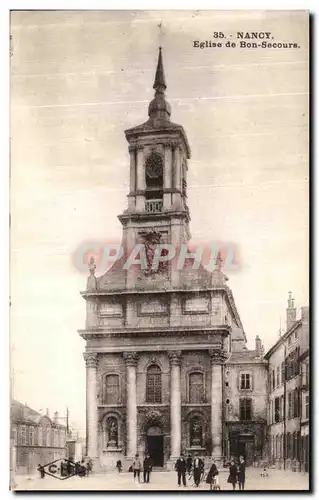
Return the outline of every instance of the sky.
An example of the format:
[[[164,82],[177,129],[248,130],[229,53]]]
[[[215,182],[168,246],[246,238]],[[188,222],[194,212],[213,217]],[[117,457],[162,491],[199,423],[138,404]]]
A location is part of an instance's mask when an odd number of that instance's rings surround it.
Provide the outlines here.
[[[239,270],[228,272],[229,281],[250,347],[254,347],[254,338],[258,333],[267,349],[277,340],[280,324],[284,328],[288,291],[292,291],[298,309],[308,303],[308,162],[308,21],[306,13],[283,11],[73,11],[11,12],[11,364],[13,396],[37,410],[49,408],[51,416],[56,409],[64,416],[68,405],[73,426],[83,431],[85,427],[85,366],[82,354],[86,345],[77,332],[85,324],[85,303],[79,292],[85,289],[87,274],[74,266],[74,255],[89,241],[121,241],[121,225],[117,217],[127,206],[129,174],[129,155],[123,130],[147,121],[147,105],[152,98],[158,46],[162,45],[167,87],[167,99],[172,107],[171,119],[185,128],[192,151],[188,174],[188,203],[191,214],[192,242],[220,241],[234,243],[240,251],[241,263]],[[271,32],[272,42],[295,42],[299,49],[193,48],[193,41],[214,40],[213,33],[222,31],[233,42],[238,31]],[[157,27],[162,20],[161,36]]]

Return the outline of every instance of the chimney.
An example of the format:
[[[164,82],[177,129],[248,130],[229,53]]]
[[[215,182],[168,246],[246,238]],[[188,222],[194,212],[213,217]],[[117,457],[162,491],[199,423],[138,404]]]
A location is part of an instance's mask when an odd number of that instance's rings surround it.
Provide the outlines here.
[[[255,350],[257,355],[262,355],[264,351],[260,337],[257,335],[256,334],[255,341]]]
[[[59,418],[59,414],[57,410],[54,414],[54,422],[57,423],[58,423]]]
[[[289,292],[288,305],[287,309],[286,310],[286,329],[287,331],[293,326],[296,321],[296,310],[294,302],[294,300],[292,297],[292,292]]]

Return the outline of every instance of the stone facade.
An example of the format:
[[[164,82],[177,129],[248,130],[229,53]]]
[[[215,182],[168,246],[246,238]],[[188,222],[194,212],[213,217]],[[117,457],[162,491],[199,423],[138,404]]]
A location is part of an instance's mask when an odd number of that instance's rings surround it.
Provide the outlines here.
[[[308,389],[308,385],[303,383],[301,364],[300,360],[307,359],[306,353],[308,349],[309,341],[308,307],[301,307],[301,318],[296,320],[296,309],[290,293],[287,311],[287,330],[265,356],[268,363],[268,381],[269,385],[268,404],[268,426],[269,452],[271,462],[279,468],[298,470],[308,468],[308,439],[301,438],[307,431],[303,429],[303,424],[308,424],[308,419],[303,418],[302,409],[302,402]]]
[[[35,473],[39,464],[44,465],[60,458],[65,458],[67,454],[66,438],[67,438],[66,426],[59,423],[59,418],[57,412],[52,420],[48,415],[43,415],[27,406],[17,401],[13,400],[11,404],[11,470],[16,474],[31,474]]]
[[[143,457],[148,450],[156,465],[171,467],[181,452],[198,452],[202,455],[219,460],[230,455],[230,440],[236,432],[243,437],[247,429],[238,428],[237,406],[240,394],[237,385],[237,372],[248,369],[253,375],[254,421],[249,423],[248,413],[244,423],[249,425],[249,432],[257,435],[254,451],[263,449],[266,387],[262,378],[265,368],[260,345],[259,352],[247,350],[245,333],[219,257],[212,272],[187,260],[180,269],[175,260],[163,261],[155,270],[153,265],[156,246],[171,244],[176,250],[189,243],[190,235],[189,225],[190,217],[187,202],[187,175],[190,150],[184,128],[170,121],[171,109],[165,98],[166,89],[161,50],[154,84],[155,96],[149,107],[149,118],[147,122],[124,132],[129,144],[130,166],[130,191],[128,195],[128,208],[118,217],[123,227],[123,255],[106,274],[96,278],[94,261],[90,260],[90,275],[87,282],[87,289],[82,294],[87,306],[86,327],[78,333],[86,340],[85,358],[87,373],[87,455],[101,468],[114,467],[118,459],[129,465],[137,452]],[[235,414],[226,414],[226,379],[229,373],[228,387]],[[245,441],[240,450],[245,456],[251,452]],[[144,256],[144,265],[136,265],[137,253]],[[139,250],[132,259],[132,252],[137,244]],[[236,447],[231,453],[239,453]]]

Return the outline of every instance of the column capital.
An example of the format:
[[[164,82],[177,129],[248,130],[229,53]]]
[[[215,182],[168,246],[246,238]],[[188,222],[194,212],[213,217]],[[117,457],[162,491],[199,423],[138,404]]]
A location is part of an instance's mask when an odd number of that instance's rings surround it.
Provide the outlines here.
[[[128,150],[131,154],[132,153],[136,151],[136,145],[129,145]]]
[[[137,353],[135,352],[123,352],[123,356],[125,361],[126,366],[135,366],[137,365],[138,357]]]
[[[227,356],[224,350],[223,349],[223,345],[221,344],[215,344],[217,345],[212,345],[212,346],[209,350],[210,358],[211,356],[211,362],[213,364],[211,365],[224,363],[225,359],[226,361]]]
[[[170,140],[168,144],[169,144],[169,145],[172,149],[176,149],[180,147],[180,142],[177,140]]]
[[[83,355],[86,365],[86,367],[90,367],[95,368],[97,367],[98,360],[98,356],[97,353],[85,352]]]
[[[179,366],[181,364],[182,356],[182,352],[180,351],[169,351],[168,354],[168,356],[171,366],[175,365]]]
[[[144,145],[140,144],[139,144],[135,146],[136,150],[139,151],[143,151],[144,149]]]

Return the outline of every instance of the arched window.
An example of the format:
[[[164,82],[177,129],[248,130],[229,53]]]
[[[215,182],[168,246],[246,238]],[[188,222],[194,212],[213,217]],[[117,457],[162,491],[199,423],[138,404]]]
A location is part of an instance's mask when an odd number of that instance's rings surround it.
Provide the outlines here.
[[[202,447],[203,441],[203,429],[202,420],[197,416],[196,416],[191,419],[190,424],[190,446],[193,447]]]
[[[146,161],[145,172],[146,188],[153,188],[162,189],[163,185],[163,160],[161,155],[154,151],[148,156]]]
[[[107,439],[107,446],[110,447],[118,447],[118,421],[116,417],[111,416],[107,419],[106,423]]]
[[[105,377],[104,390],[104,399],[103,397],[104,404],[119,404],[120,402],[120,393],[119,376],[115,374],[110,374]]]
[[[194,372],[189,375],[189,402],[192,403],[203,403],[204,401],[204,380],[203,373],[198,372]]]
[[[146,392],[146,401],[152,403],[161,403],[162,397],[162,389],[161,370],[158,365],[152,365],[147,369]]]

